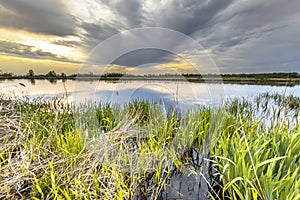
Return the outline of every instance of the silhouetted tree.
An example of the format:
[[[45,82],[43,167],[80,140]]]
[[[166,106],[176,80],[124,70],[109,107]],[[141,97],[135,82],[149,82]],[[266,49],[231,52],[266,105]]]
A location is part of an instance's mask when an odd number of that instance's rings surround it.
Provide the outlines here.
[[[29,70],[27,75],[31,77],[34,76],[34,71],[31,69]]]
[[[56,76],[56,72],[53,70],[50,71],[45,75],[51,77],[55,77]]]

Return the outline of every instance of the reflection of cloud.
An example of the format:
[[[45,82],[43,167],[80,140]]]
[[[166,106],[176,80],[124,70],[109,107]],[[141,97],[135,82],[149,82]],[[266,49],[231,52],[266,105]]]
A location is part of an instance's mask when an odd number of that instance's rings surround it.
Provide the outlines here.
[[[55,54],[48,52],[46,52],[40,49],[35,49],[35,47],[22,44],[19,43],[9,42],[1,40],[0,41],[0,53],[2,53],[10,55],[18,56],[26,58],[45,59],[54,60],[64,62],[68,62],[77,63],[77,62],[65,57]]]

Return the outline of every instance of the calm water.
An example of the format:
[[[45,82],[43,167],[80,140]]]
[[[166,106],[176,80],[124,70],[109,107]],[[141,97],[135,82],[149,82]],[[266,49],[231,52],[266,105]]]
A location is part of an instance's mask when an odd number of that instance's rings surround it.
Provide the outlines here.
[[[33,99],[41,96],[44,100],[49,100],[55,97],[59,98],[64,97],[66,101],[75,103],[92,102],[101,102],[122,103],[131,101],[135,99],[144,99],[163,103],[167,105],[171,105],[175,102],[179,105],[184,107],[194,105],[217,105],[229,98],[241,98],[243,97],[250,98],[259,94],[267,92],[285,94],[293,94],[300,97],[300,86],[289,87],[283,86],[244,85],[232,84],[212,84],[200,83],[178,82],[156,81],[132,81],[126,82],[122,81],[116,82],[94,81],[77,81],[69,80],[65,81],[59,80],[55,82],[51,82],[47,80],[36,80],[32,82],[29,80],[6,80],[4,81],[0,81],[0,93],[11,96],[26,97]]]

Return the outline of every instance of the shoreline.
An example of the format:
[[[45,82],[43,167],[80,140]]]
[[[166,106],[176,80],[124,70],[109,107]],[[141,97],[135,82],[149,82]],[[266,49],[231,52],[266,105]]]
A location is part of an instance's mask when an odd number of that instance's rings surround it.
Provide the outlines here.
[[[120,81],[179,81],[177,82],[183,81],[187,81],[193,83],[217,83],[230,84],[253,85],[259,85],[282,86],[295,86],[300,84],[300,78],[248,78],[226,77],[180,77],[138,77],[140,76],[135,77],[129,76],[130,77],[125,76],[121,77],[110,77],[90,76],[92,77],[84,76],[78,76],[80,77],[70,76],[63,77],[61,76],[52,77],[46,76],[39,76],[29,77],[25,76],[3,77],[0,76],[0,81],[5,80],[21,80],[19,79],[28,80],[47,80],[51,81],[56,80],[62,80],[67,81],[67,80],[90,81],[107,81],[111,82]]]

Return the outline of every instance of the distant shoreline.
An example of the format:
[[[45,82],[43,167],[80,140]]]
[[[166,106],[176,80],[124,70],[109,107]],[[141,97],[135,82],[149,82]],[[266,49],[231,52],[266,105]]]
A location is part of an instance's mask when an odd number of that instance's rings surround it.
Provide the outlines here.
[[[18,80],[22,79],[29,80],[47,80],[51,81],[56,80],[67,80],[90,81],[113,81],[111,82],[118,81],[186,81],[194,83],[214,83],[235,84],[261,85],[282,86],[295,86],[300,84],[300,78],[255,78],[233,77],[216,76],[216,75],[211,76],[195,77],[173,76],[154,76],[150,77],[144,76],[130,76],[114,77],[92,76],[58,76],[52,77],[42,75],[44,76],[35,76],[31,77],[25,76],[15,76],[11,77],[7,76],[0,76],[0,80]]]

